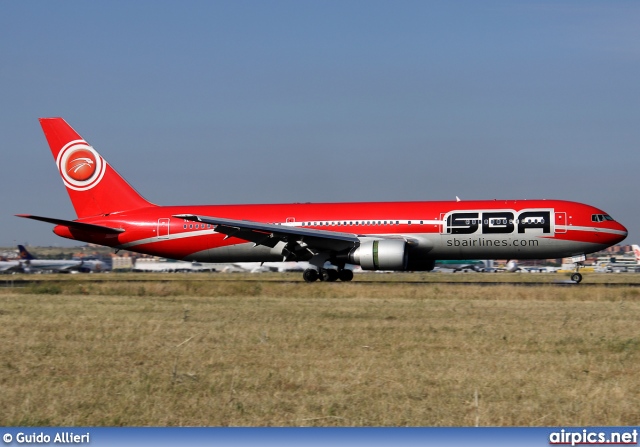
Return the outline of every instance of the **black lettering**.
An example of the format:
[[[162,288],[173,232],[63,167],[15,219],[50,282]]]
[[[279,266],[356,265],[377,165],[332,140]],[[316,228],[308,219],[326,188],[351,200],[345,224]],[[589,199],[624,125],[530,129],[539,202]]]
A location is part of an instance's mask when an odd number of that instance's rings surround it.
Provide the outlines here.
[[[518,233],[525,233],[529,229],[542,229],[542,232],[545,234],[551,233],[550,224],[550,211],[530,211],[528,212],[524,212],[519,215]]]
[[[448,233],[453,234],[472,234],[476,232],[478,228],[478,213],[452,213],[447,219]]]
[[[445,230],[447,234],[460,235],[470,235],[474,234],[485,235],[513,234],[537,233],[548,234],[552,233],[551,224],[551,210],[524,210],[519,213],[512,211],[486,211],[452,212],[447,216]],[[467,246],[485,246],[484,241],[471,242],[467,241]],[[493,241],[491,246],[500,246],[499,241]],[[513,245],[509,241],[506,246]]]

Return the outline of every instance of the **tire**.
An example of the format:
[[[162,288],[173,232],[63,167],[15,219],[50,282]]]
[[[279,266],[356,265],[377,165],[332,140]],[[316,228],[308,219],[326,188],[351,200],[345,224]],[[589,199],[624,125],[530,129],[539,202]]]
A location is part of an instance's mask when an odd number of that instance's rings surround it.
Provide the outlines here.
[[[344,282],[348,282],[352,280],[354,275],[352,270],[348,269],[343,269],[338,272],[339,279]]]
[[[322,269],[320,273],[320,277],[321,281],[332,282],[337,281],[338,277],[338,273],[337,270],[331,269]]]
[[[575,282],[577,284],[581,282],[582,280],[582,275],[579,273],[573,273],[571,276],[571,280]]]
[[[313,269],[306,269],[303,273],[303,279],[308,283],[314,282],[318,280],[319,278],[319,274],[317,270]]]

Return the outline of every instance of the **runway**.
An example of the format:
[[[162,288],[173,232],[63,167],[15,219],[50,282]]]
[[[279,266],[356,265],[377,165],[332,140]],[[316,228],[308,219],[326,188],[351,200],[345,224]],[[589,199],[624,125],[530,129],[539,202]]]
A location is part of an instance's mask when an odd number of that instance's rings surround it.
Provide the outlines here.
[[[0,287],[23,287],[46,283],[100,283],[114,281],[133,284],[154,282],[159,283],[170,283],[178,281],[225,283],[254,283],[287,284],[303,286],[311,289],[323,284],[339,286],[348,284],[354,286],[361,285],[366,286],[402,284],[402,285],[465,286],[498,287],[503,286],[526,287],[570,287],[593,288],[603,287],[608,288],[635,288],[640,287],[640,282],[627,281],[623,282],[608,282],[600,280],[595,282],[584,281],[578,284],[568,279],[562,279],[542,281],[531,280],[527,281],[491,281],[424,279],[386,279],[355,277],[353,281],[346,283],[338,281],[329,283],[317,282],[308,284],[293,274],[286,274],[287,278],[268,274],[217,274],[206,276],[198,274],[181,274],[170,273],[166,274],[146,274],[142,277],[135,277],[127,278],[125,274],[111,275],[83,275],[79,277],[75,275],[40,275],[29,277],[13,275],[5,278],[0,278]]]

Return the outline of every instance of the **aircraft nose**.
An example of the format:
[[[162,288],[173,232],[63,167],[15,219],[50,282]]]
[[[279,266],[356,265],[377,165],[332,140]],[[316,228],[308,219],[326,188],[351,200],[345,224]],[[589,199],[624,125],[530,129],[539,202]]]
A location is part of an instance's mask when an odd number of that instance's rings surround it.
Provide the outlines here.
[[[615,229],[617,233],[616,242],[614,243],[618,243],[622,241],[627,237],[628,233],[628,231],[625,226],[619,223],[620,222],[614,222],[616,223],[616,227]]]

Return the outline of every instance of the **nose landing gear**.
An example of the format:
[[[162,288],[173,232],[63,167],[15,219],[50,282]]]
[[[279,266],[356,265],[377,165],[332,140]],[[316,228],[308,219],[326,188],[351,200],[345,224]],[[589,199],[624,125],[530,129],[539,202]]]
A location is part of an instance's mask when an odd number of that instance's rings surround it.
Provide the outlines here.
[[[571,280],[575,282],[575,283],[579,283],[581,282],[583,278],[582,279],[582,274],[576,272],[571,275]]]
[[[575,282],[577,284],[581,282],[583,278],[581,273],[580,275],[579,270],[579,269],[584,266],[584,262],[585,258],[584,256],[579,256],[581,257],[576,257],[574,258],[576,266],[576,270],[575,271],[571,276],[571,280]]]

